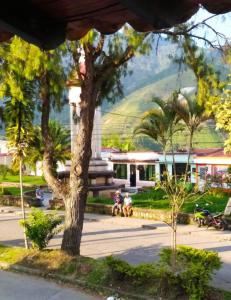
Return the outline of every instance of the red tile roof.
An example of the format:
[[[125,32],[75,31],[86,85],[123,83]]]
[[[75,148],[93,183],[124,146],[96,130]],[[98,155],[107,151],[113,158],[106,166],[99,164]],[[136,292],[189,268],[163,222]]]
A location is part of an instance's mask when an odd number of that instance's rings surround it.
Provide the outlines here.
[[[206,149],[193,149],[193,154],[195,154],[196,156],[200,156],[217,157],[231,157],[231,154],[228,154],[224,153],[224,149],[222,148],[208,148]]]

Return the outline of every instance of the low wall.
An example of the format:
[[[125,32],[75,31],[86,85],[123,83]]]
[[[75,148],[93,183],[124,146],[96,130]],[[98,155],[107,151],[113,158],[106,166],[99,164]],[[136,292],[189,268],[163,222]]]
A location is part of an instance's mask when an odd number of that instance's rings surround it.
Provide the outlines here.
[[[19,196],[5,195],[1,195],[0,198],[0,206],[10,206],[21,207],[21,197]],[[39,200],[28,195],[29,196],[25,196],[24,194],[24,201],[25,207],[40,207],[41,205],[40,201]]]
[[[139,208],[133,207],[133,217],[138,218],[154,220],[161,221],[170,222],[171,218],[171,214],[170,211],[159,210],[153,209],[149,209]],[[112,205],[97,204],[95,203],[93,204],[89,203],[86,205],[85,212],[88,213],[103,214],[107,215],[111,215],[112,211]],[[51,209],[64,209],[64,205],[62,200],[60,199],[54,199],[49,201]],[[191,221],[191,217],[189,214],[183,213],[179,213],[178,216],[178,223],[183,224],[189,224]]]

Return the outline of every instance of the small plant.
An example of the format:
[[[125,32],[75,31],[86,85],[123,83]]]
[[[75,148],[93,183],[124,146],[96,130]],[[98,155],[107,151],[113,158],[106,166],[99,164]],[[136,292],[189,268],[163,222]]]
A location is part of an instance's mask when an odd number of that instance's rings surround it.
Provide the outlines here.
[[[221,262],[219,257],[217,253],[210,251],[203,250],[190,247],[186,246],[181,246],[177,248],[176,263],[177,277],[179,278],[180,286],[184,289],[190,300],[200,300],[205,299],[208,288],[208,284],[211,278],[213,271],[219,269],[221,266]],[[160,255],[162,263],[164,263],[171,266],[172,248],[166,248],[161,251]]]
[[[31,240],[33,248],[37,248],[40,250],[44,249],[48,244],[48,242],[52,239],[54,235],[61,231],[61,227],[57,227],[63,222],[61,218],[55,214],[45,214],[42,210],[33,208],[26,221],[21,220],[20,223],[25,229],[26,236]]]

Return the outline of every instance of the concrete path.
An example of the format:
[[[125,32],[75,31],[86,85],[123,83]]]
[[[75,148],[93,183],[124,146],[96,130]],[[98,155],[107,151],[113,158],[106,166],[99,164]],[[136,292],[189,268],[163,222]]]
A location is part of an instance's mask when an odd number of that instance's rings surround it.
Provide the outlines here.
[[[147,220],[115,217],[103,215],[85,214],[85,220],[81,248],[81,255],[88,256],[95,258],[102,258],[111,254],[116,255],[126,260],[131,263],[135,264],[143,262],[149,262],[158,259],[158,253],[162,247],[171,245],[171,230],[169,226],[162,222],[156,222]],[[214,250],[218,252],[223,262],[222,268],[215,274],[213,284],[218,287],[226,289],[231,291],[231,231],[226,231],[222,232],[213,229],[199,228],[193,225],[180,225],[178,232],[178,244],[183,244],[203,249]],[[18,224],[19,216],[15,213],[4,213],[0,215],[0,242],[8,245],[23,246],[22,230]],[[50,248],[59,248],[61,243],[62,235],[61,233],[51,241]],[[154,224],[157,228],[153,230],[142,228],[142,225],[150,225]]]
[[[35,277],[19,274],[2,271],[0,271],[0,300],[65,300],[98,300],[103,298],[95,297],[91,296],[73,289],[58,285],[52,282]]]

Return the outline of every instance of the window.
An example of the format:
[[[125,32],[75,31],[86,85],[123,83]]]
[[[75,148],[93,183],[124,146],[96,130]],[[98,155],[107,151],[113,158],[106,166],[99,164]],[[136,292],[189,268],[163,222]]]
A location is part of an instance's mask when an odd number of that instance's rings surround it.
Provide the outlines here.
[[[138,166],[139,174],[139,180],[142,181],[152,181],[155,174],[155,165],[140,165]]]
[[[208,167],[200,167],[199,170],[199,175],[200,179],[205,180],[206,179],[206,175],[208,171]]]
[[[122,179],[127,179],[127,164],[114,164],[113,168],[115,173],[115,178]]]

